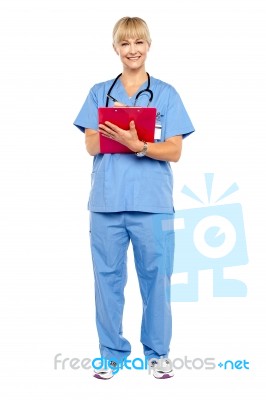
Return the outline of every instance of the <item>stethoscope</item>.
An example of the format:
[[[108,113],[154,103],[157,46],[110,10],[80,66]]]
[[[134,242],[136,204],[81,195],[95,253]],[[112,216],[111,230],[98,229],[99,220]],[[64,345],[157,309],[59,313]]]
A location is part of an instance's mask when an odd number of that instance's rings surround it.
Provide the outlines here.
[[[150,88],[150,76],[147,72],[148,82],[146,89],[141,90],[136,96],[133,107],[134,106],[135,108],[138,98],[146,92],[149,93],[149,101],[147,105],[147,108],[151,102],[153,98],[153,93],[151,89]],[[110,88],[107,94],[106,105],[104,106],[108,107],[109,102],[109,98],[110,98],[114,101],[118,101],[110,95],[117,81],[120,77],[122,74],[121,72],[115,79]]]

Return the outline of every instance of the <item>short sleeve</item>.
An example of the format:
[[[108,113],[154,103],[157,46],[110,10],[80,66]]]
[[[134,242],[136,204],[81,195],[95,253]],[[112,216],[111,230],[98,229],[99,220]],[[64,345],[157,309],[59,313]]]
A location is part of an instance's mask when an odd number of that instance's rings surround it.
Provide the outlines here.
[[[173,87],[170,87],[170,89],[168,101],[168,105],[166,111],[165,126],[164,131],[165,129],[164,135],[165,139],[174,136],[182,134],[184,139],[186,137],[195,131],[194,126],[193,126],[189,116],[179,95]]]
[[[98,103],[97,98],[95,94],[94,87],[93,87],[90,91],[84,103],[73,124],[84,133],[86,128],[91,128],[89,129],[97,130],[98,128],[98,113],[97,115]]]

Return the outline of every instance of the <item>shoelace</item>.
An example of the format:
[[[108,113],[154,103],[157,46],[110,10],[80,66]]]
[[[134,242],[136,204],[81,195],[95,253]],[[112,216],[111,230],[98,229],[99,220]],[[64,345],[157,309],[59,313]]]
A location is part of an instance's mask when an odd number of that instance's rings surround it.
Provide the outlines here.
[[[115,367],[117,366],[117,363],[113,361],[112,360],[109,364],[110,366]]]
[[[151,366],[154,367],[157,363],[158,365],[158,362],[154,360],[151,362]],[[164,360],[164,363],[167,365],[171,363],[167,360]]]
[[[152,367],[157,364],[157,360],[156,362],[155,360],[151,362],[151,365]]]

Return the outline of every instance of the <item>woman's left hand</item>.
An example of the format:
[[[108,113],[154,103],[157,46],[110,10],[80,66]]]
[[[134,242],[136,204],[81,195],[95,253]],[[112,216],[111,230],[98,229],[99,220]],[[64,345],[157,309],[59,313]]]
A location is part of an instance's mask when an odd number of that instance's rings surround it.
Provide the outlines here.
[[[105,137],[109,138],[118,142],[124,145],[134,152],[140,152],[143,147],[143,142],[139,140],[137,132],[134,121],[131,121],[129,126],[129,130],[124,130],[113,124],[107,121],[106,120],[105,124],[100,124],[99,127],[99,133]]]

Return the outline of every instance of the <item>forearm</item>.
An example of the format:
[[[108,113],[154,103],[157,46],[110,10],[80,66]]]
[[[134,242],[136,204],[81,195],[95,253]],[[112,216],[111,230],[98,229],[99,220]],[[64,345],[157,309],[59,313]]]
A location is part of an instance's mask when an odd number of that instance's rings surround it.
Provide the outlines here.
[[[143,143],[138,139],[137,134],[133,125],[132,125],[131,129],[134,130],[134,134],[131,134],[131,131],[124,131],[117,127],[112,124],[108,123],[109,127],[104,127],[104,125],[100,125],[100,133],[94,130],[90,129],[85,129],[85,136],[86,148],[90,155],[94,156],[100,152],[99,134],[102,134],[107,137],[111,139],[116,140],[125,145],[133,152],[140,152],[143,148]],[[148,143],[148,148],[146,154],[149,157],[157,160],[173,162],[177,162],[181,156],[182,144],[182,135],[177,135],[167,139],[165,142]],[[111,129],[111,126],[115,128],[115,130]]]
[[[166,141],[167,142],[153,143],[148,143],[148,149],[146,153],[146,156],[158,160],[163,161],[176,162],[180,159],[182,146],[182,142],[180,140],[180,143],[176,144],[172,142]]]
[[[85,141],[86,149],[91,156],[93,156],[99,153],[100,151],[99,137],[99,133],[90,129],[86,129],[85,132]]]
[[[139,140],[134,121],[130,121],[129,130],[124,130],[113,124],[107,121],[105,124],[99,124],[99,132],[104,136],[113,140],[115,140],[128,147],[131,151],[135,152],[142,152],[144,144],[141,140]],[[175,135],[169,138],[164,142],[148,143],[148,149],[145,155],[156,160],[177,162],[181,156],[182,144],[182,134],[178,134],[180,135]]]

